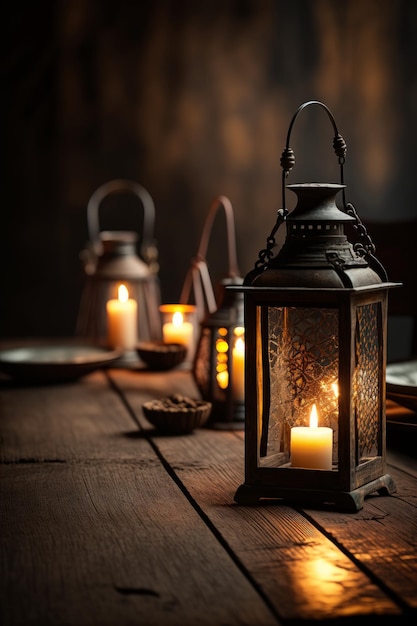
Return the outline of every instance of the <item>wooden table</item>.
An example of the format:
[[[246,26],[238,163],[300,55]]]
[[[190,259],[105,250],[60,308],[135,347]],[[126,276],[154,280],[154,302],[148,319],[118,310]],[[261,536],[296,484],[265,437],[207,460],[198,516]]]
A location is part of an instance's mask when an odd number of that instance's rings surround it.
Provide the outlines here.
[[[234,504],[234,493],[243,480],[243,432],[216,431],[205,428],[183,436],[159,436],[143,416],[141,408],[144,401],[176,392],[199,397],[190,374],[185,371],[158,373],[116,370],[98,371],[74,383],[46,386],[22,386],[3,379],[0,383],[1,527],[1,625],[72,625],[251,626],[318,623],[335,624],[355,623],[364,616],[369,624],[414,624],[417,617],[417,466],[415,458],[388,447],[389,470],[399,489],[394,496],[367,498],[364,508],[356,514],[288,507],[282,503],[247,507]]]

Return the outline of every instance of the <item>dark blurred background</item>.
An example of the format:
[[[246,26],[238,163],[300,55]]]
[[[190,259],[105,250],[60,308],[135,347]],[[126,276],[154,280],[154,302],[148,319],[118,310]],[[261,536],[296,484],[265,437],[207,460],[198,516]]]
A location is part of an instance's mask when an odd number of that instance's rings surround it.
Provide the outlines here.
[[[274,223],[281,196],[280,158],[291,118],[301,102],[317,98],[329,106],[348,145],[346,172],[347,196],[365,223],[383,222],[397,225],[404,263],[417,234],[407,223],[415,218],[415,154],[417,119],[417,3],[413,0],[214,0],[205,3],[188,0],[60,0],[10,3],[3,10],[3,33],[6,44],[2,58],[3,124],[2,213],[1,338],[73,335],[84,277],[79,254],[88,239],[86,212],[88,200],[97,187],[114,178],[129,178],[147,188],[156,206],[155,234],[159,250],[162,302],[178,302],[186,271],[197,250],[203,224],[213,197],[226,194],[234,206],[239,264],[243,276],[251,269]],[[338,165],[332,149],[332,129],[323,110],[310,108],[300,116],[291,138],[297,161],[289,182],[339,181]],[[227,271],[224,217],[218,213],[208,256],[213,282]],[[121,229],[132,211],[141,228],[141,208],[126,197],[126,216],[117,211]]]

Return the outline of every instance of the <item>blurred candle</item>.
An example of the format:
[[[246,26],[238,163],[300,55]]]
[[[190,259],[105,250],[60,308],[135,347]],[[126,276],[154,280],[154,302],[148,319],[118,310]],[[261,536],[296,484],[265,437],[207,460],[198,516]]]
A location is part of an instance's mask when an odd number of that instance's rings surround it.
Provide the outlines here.
[[[245,392],[244,367],[245,345],[242,337],[238,337],[233,348],[232,355],[232,384],[233,400],[240,402],[244,402]]]
[[[325,427],[318,427],[318,417],[315,403],[311,411],[309,427],[293,427],[291,430],[291,442],[290,446],[291,454],[291,466],[313,469],[319,469],[332,470],[332,456],[333,432],[331,428]]]
[[[120,348],[124,350],[130,350],[134,349],[137,343],[137,302],[133,299],[129,298],[129,292],[125,285],[121,284],[118,289],[118,299],[112,299],[108,301],[106,305],[108,333],[108,341],[109,345],[115,348]]]
[[[182,312],[178,311],[173,313],[172,322],[163,323],[163,336],[164,342],[171,343],[181,343],[189,348],[192,346],[193,338],[193,327],[192,323],[184,321]]]

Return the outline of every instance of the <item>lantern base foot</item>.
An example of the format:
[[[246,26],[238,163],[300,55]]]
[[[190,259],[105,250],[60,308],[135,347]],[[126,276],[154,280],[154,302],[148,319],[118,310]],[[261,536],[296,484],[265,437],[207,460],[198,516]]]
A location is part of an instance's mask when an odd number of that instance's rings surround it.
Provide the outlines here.
[[[237,403],[233,406],[232,411],[227,411],[224,407],[220,407],[213,402],[213,408],[211,414],[207,423],[207,427],[216,430],[243,430],[245,427],[245,411],[244,404]]]
[[[394,482],[390,475],[386,474],[350,492],[321,490],[315,489],[282,488],[270,486],[257,486],[242,484],[237,490],[234,497],[235,502],[241,505],[253,505],[258,504],[260,500],[264,500],[279,499],[292,504],[303,505],[314,508],[332,508],[343,511],[350,512],[358,512],[363,506],[365,497],[375,492],[381,495],[390,495],[396,491],[396,487]]]

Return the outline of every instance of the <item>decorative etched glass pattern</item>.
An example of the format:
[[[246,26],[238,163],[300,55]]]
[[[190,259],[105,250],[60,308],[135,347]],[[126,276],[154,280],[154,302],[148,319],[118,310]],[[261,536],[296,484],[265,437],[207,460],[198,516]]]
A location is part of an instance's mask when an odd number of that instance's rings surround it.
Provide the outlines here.
[[[210,329],[203,327],[197,351],[198,350],[195,361],[194,371],[196,380],[199,388],[204,399],[208,398],[210,391],[210,342],[211,336]]]
[[[355,416],[357,432],[357,463],[378,455],[379,418],[380,414],[380,350],[378,328],[378,303],[372,304],[358,307],[356,319],[355,354],[356,362],[353,380],[353,395]]]
[[[329,308],[299,307],[267,307],[266,328],[262,329],[261,335],[268,336],[267,354],[263,354],[263,369],[267,360],[267,374],[269,378],[270,396],[268,406],[264,402],[260,428],[260,464],[266,466],[279,466],[289,461],[290,435],[292,426],[308,426],[312,405],[316,404],[320,426],[329,426],[334,430],[333,443],[333,460],[337,463],[338,399],[338,357],[339,353],[338,338],[338,310]]]

